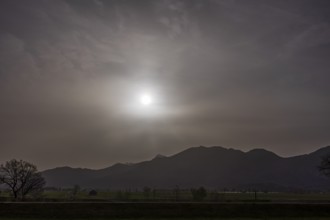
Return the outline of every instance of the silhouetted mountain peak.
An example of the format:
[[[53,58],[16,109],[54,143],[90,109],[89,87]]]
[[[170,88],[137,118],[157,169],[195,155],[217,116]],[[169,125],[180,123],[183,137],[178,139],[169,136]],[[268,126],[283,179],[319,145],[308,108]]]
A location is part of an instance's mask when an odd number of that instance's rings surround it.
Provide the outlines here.
[[[190,153],[194,153],[211,152],[220,152],[233,151],[242,152],[240,151],[235,149],[229,148],[225,148],[221,146],[213,146],[211,147],[200,146],[196,147],[192,147],[185,150],[175,155]]]
[[[104,172],[110,170],[118,170],[123,168],[126,167],[133,165],[135,163],[116,163],[111,166],[98,170],[98,171],[102,171]]]
[[[257,149],[253,149],[245,153],[247,154],[247,155],[255,157],[265,157],[269,158],[267,157],[281,158],[281,157],[274,153],[270,151],[260,148],[255,148]]]
[[[122,163],[117,163],[113,165],[112,164],[111,168],[120,168],[128,165],[130,164]]]
[[[61,166],[63,167],[58,167],[51,169],[45,170],[47,171],[51,171],[55,170],[63,172],[69,172],[74,170],[77,171],[92,171],[92,169],[84,168],[74,168],[67,166]]]
[[[161,154],[157,154],[153,159],[153,160],[158,159],[166,158],[167,157]]]

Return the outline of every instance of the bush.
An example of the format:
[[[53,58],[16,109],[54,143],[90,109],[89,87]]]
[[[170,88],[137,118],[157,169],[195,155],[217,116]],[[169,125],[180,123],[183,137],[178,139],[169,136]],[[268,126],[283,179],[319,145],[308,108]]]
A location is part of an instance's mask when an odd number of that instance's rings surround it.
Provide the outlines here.
[[[88,195],[91,196],[97,196],[97,191],[96,190],[92,190],[90,191],[89,191]]]
[[[193,197],[193,200],[198,201],[202,201],[207,195],[206,189],[204,187],[200,187],[197,189],[191,189],[191,193]]]

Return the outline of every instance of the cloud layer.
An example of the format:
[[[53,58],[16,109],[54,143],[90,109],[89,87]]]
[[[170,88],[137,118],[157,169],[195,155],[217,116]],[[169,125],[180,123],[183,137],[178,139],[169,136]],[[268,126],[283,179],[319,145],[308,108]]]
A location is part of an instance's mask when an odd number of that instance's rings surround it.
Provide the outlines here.
[[[263,147],[283,155],[292,155],[309,152],[329,143],[330,123],[329,85],[330,29],[330,3],[326,0],[309,1],[233,0],[182,1],[162,0],[131,1],[125,0],[57,0],[31,0],[27,5],[17,0],[3,0],[0,4],[0,161],[16,158],[23,158],[34,162],[42,168],[64,165],[98,168],[117,162],[132,162],[150,158],[159,153],[171,154],[191,146],[206,145],[220,145],[245,150],[256,147]],[[156,112],[142,112],[135,103],[136,95],[144,90],[151,90],[157,98]]]

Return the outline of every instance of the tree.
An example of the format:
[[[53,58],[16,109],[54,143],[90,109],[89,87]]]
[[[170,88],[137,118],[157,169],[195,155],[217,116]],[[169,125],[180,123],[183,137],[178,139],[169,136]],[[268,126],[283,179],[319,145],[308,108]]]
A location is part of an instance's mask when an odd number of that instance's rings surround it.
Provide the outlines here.
[[[77,197],[77,193],[78,194],[80,190],[80,186],[77,184],[76,183],[73,187],[72,195],[75,197],[76,195]]]
[[[318,166],[320,172],[329,177],[330,177],[330,154],[327,155],[323,157],[322,158],[321,164],[319,166],[319,168]]]
[[[197,189],[191,189],[191,193],[193,197],[194,200],[197,201],[202,201],[207,195],[206,189],[204,187],[200,187]]]
[[[89,196],[97,196],[97,191],[93,189],[94,190],[89,191]]]
[[[179,186],[176,185],[173,191],[175,196],[175,201],[178,201],[179,200],[180,190]]]
[[[6,184],[12,192],[14,199],[16,200],[19,198],[23,200],[28,193],[36,192],[41,191],[46,182],[42,176],[37,170],[36,166],[32,164],[22,160],[17,160],[13,159],[0,166],[0,183]]]
[[[151,188],[146,186],[143,188],[143,194],[145,199],[149,199],[150,197],[151,192]]]

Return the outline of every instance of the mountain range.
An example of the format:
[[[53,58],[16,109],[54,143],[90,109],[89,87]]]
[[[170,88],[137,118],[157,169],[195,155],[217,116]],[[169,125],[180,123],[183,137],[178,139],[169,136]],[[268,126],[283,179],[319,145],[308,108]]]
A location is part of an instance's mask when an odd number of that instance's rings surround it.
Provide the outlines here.
[[[323,156],[330,154],[330,145],[308,154],[291,157],[281,157],[272,152],[262,149],[256,149],[246,152],[238,150],[219,147],[199,147],[193,147],[168,157],[160,155],[151,160],[133,164],[123,164],[119,163],[107,168],[97,170],[77,168],[63,167],[56,168],[43,171],[42,174],[45,178],[49,187],[72,187],[77,184],[84,188],[109,189],[134,189],[141,188],[146,186],[156,188],[172,188],[176,187],[185,188],[189,188],[202,186],[215,189],[246,190],[250,189],[280,191],[305,190],[330,190],[330,179],[324,176],[317,170]]]

